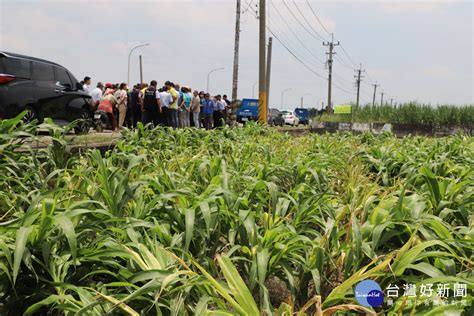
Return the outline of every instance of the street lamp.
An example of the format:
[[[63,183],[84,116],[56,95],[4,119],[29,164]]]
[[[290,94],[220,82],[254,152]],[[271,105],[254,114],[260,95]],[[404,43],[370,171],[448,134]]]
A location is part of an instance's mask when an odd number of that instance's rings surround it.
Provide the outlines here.
[[[205,92],[209,93],[209,84],[210,74],[214,72],[219,70],[223,70],[225,68],[215,68],[217,69],[213,69],[210,71],[209,72],[207,76],[207,91]]]
[[[286,88],[288,89],[283,90],[281,94],[281,104],[280,106],[283,111],[283,99],[284,93],[291,90],[291,88]]]
[[[127,81],[127,85],[130,86],[130,59],[132,52],[136,49],[140,47],[148,46],[151,44],[142,44],[134,47],[130,50],[128,57],[128,66]]]
[[[325,97],[321,98],[319,98],[316,103],[316,107],[317,105],[320,101],[324,101],[325,99]],[[324,107],[324,102],[322,102],[321,111]]]
[[[309,95],[313,95],[311,93],[308,93],[304,94],[301,98],[301,106],[303,109],[304,105],[304,96]]]
[[[253,85],[252,90],[252,97],[254,100],[255,96],[255,87],[258,82],[257,80]]]

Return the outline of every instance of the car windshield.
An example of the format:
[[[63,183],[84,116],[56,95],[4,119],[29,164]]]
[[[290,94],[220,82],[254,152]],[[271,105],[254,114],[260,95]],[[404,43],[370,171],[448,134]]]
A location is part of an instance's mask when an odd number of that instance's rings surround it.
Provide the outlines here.
[[[308,114],[308,110],[306,109],[297,109],[294,111],[298,114],[301,114],[305,115],[303,114]]]
[[[292,115],[292,112],[288,111],[282,111],[281,114],[284,115]]]
[[[302,119],[307,119],[309,117],[309,113],[308,109],[304,109],[298,108],[300,109],[295,109],[295,112],[298,117]]]

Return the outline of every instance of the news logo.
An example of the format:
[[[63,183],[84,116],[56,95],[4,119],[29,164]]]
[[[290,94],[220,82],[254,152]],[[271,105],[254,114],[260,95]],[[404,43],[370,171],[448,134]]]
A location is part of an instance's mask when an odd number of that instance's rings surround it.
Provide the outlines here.
[[[376,307],[381,306],[384,302],[384,295],[379,284],[372,280],[364,280],[357,284],[355,290],[355,297],[358,303],[363,306],[368,307]]]

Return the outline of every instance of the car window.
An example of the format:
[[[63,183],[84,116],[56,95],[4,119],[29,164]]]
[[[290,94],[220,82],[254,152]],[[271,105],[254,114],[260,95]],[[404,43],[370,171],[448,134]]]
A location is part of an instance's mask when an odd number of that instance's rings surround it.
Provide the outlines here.
[[[32,62],[31,65],[31,77],[33,80],[44,81],[54,81],[54,77],[53,66],[49,64],[41,62]]]
[[[63,86],[67,87],[72,88],[71,80],[67,72],[64,68],[58,67],[54,66],[55,81],[60,83]]]
[[[75,89],[77,86],[78,82],[76,78],[75,78],[73,74],[72,74],[68,71],[66,72],[68,73],[70,79],[71,79],[72,84],[72,88]]]
[[[25,59],[5,57],[0,57],[0,73],[11,75],[22,78],[30,78],[30,61]]]
[[[258,101],[249,101],[247,105],[250,106],[258,106]]]
[[[292,113],[288,111],[282,111],[281,114],[284,115],[291,115]]]

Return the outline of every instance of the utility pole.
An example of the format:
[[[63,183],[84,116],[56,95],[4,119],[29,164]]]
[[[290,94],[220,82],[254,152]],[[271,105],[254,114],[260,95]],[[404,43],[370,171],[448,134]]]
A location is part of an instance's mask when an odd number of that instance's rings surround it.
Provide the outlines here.
[[[372,105],[375,106],[375,102],[376,92],[377,87],[381,85],[378,84],[376,83],[371,85],[374,87],[373,101]]]
[[[358,70],[356,70],[357,74],[357,77],[355,77],[356,79],[357,91],[356,108],[360,107],[359,106],[360,90],[360,85],[362,77],[361,74],[362,70],[362,66],[360,63],[360,66]]]
[[[333,54],[335,54],[335,52],[333,52],[334,46],[340,45],[339,44],[339,42],[335,43],[334,42],[334,37],[332,33],[331,36],[331,42],[323,42],[323,46],[328,46],[329,48],[328,56],[328,68],[329,72],[328,77],[328,113],[332,113],[332,94],[331,96],[332,90],[332,72],[333,58]]]
[[[266,71],[266,35],[266,0],[260,0],[259,3],[259,122],[264,124],[267,122],[266,97],[266,77],[265,79]]]
[[[381,104],[379,105],[383,106],[383,98],[385,93],[383,92],[381,92]]]
[[[266,73],[266,104],[265,109],[266,107],[267,116],[268,118],[269,109],[270,89],[270,82],[271,68],[272,48],[272,37],[269,37],[268,44],[267,58]]]
[[[241,4],[241,0],[237,0],[236,11],[236,21],[235,32],[234,55],[233,75],[232,88],[232,93],[231,116],[231,126],[234,126],[236,123],[236,117],[235,113],[237,108],[238,76],[238,72],[239,52],[240,30],[240,22]]]
[[[139,60],[140,76],[140,82],[142,86],[143,84],[143,76],[142,61],[142,55],[139,55]]]

